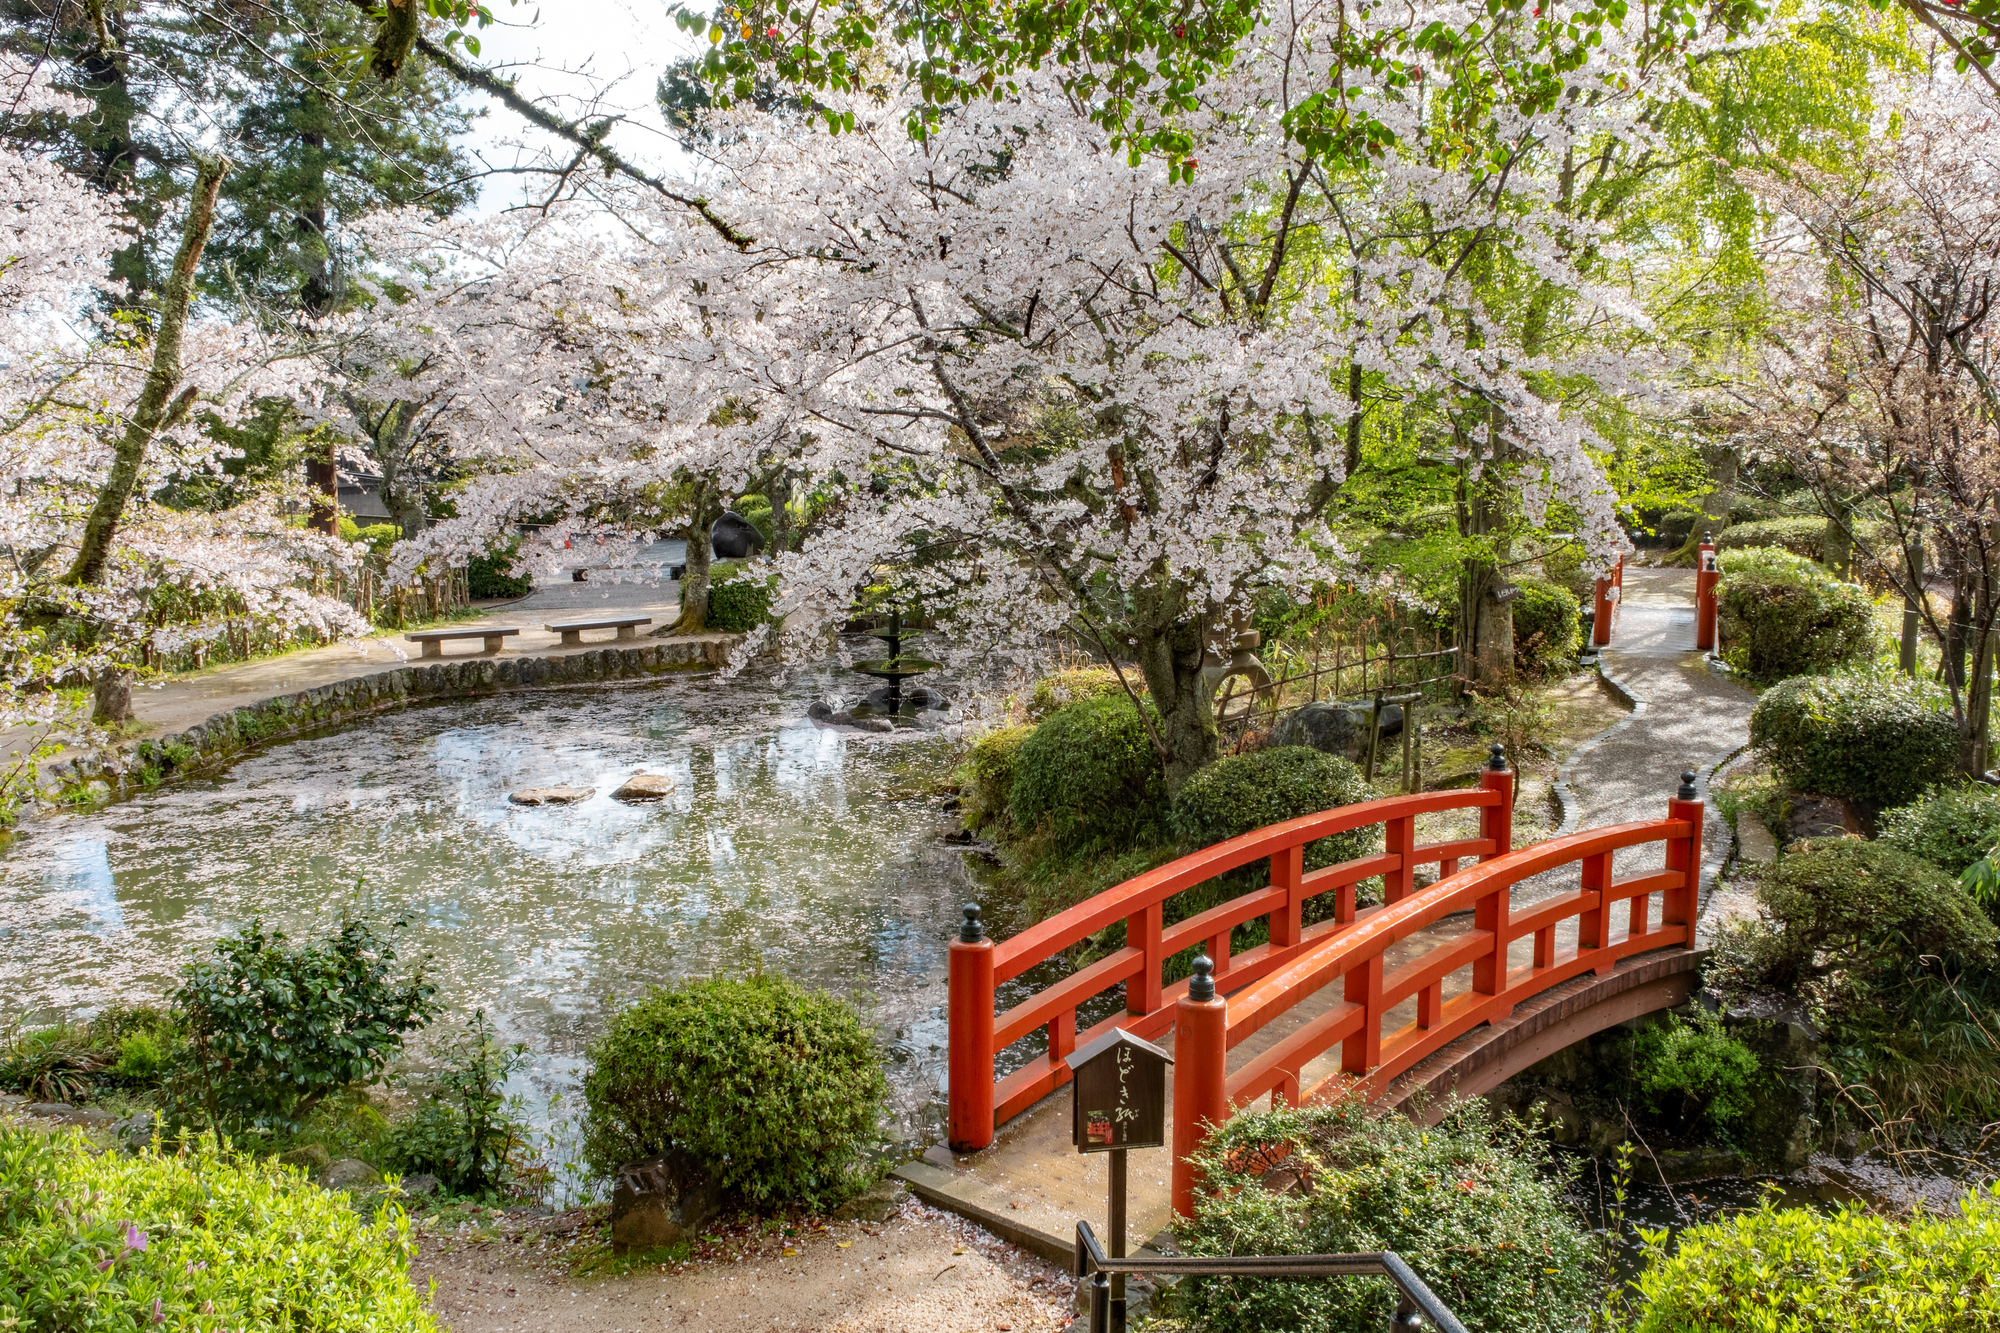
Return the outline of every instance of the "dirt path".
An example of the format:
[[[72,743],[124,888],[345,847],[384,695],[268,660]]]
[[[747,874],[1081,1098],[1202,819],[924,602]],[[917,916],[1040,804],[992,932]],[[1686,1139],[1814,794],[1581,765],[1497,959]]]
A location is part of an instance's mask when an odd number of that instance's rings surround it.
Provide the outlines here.
[[[640,1330],[812,1331],[816,1333],[1048,1333],[1070,1323],[1075,1283],[1057,1268],[963,1221],[907,1200],[887,1223],[819,1222],[794,1237],[749,1233],[726,1238],[683,1265],[649,1265],[614,1276],[589,1276],[588,1270],[603,1259],[595,1231],[551,1231],[520,1216],[483,1219],[442,1234],[426,1234],[410,1276],[419,1290],[434,1281],[433,1312],[454,1333],[536,1330],[548,1333],[636,1333]]]

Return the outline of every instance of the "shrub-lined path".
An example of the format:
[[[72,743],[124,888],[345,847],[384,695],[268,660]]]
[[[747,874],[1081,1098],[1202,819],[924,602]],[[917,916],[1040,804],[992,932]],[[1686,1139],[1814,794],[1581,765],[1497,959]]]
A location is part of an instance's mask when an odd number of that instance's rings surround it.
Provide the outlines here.
[[[1570,754],[1559,774],[1565,808],[1562,832],[1662,818],[1684,770],[1695,770],[1699,795],[1708,802],[1700,905],[1706,919],[1717,873],[1730,850],[1730,831],[1709,797],[1709,781],[1746,742],[1753,695],[1709,670],[1694,643],[1694,575],[1692,570],[1628,568],[1611,646],[1601,654],[1605,684],[1631,706],[1629,714]],[[1069,1092],[1062,1088],[1000,1129],[991,1148],[963,1158],[937,1146],[898,1173],[927,1201],[973,1217],[999,1234],[1055,1259],[1067,1252],[1078,1216],[1101,1224],[1107,1181],[1103,1156],[1080,1157],[1070,1144]],[[1158,1233],[1169,1222],[1169,1152],[1163,1148],[1131,1154],[1129,1211],[1133,1241]],[[1235,1047],[1228,1062],[1234,1070],[1340,1001],[1332,986]],[[1471,927],[1470,913],[1443,922],[1397,945],[1385,961],[1392,967]],[[1574,887],[1573,867],[1516,887],[1517,907]],[[1620,854],[1620,875],[1660,866],[1658,845]],[[1332,1072],[1339,1048],[1307,1070],[1307,1082]],[[1575,919],[1558,929],[1559,944],[1574,944]],[[1525,964],[1531,940],[1516,942],[1516,965]],[[1466,983],[1446,982],[1447,998]]]

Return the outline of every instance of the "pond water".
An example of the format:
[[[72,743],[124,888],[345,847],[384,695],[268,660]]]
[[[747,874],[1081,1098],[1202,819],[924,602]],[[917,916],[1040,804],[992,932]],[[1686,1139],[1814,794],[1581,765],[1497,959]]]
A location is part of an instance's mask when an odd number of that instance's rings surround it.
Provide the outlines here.
[[[430,952],[448,1013],[483,1009],[534,1057],[518,1088],[545,1117],[550,1098],[575,1084],[585,1043],[617,1009],[652,986],[682,978],[772,970],[853,999],[876,1025],[889,1060],[897,1141],[935,1143],[943,1122],[946,946],[969,890],[961,855],[940,841],[954,824],[904,774],[920,732],[872,737],[822,728],[804,716],[812,699],[858,694],[857,678],[831,666],[789,677],[694,678],[508,695],[410,708],[250,755],[216,778],[185,782],[106,809],[34,821],[0,853],[0,998],[11,1011],[78,1013],[164,994],[189,952],[256,915],[296,936],[314,931],[350,903],[378,922],[404,917],[407,953]],[[624,805],[607,794],[638,768],[672,776],[674,793],[654,805]],[[599,794],[578,805],[532,808],[509,804],[510,791],[553,784],[594,787]]]

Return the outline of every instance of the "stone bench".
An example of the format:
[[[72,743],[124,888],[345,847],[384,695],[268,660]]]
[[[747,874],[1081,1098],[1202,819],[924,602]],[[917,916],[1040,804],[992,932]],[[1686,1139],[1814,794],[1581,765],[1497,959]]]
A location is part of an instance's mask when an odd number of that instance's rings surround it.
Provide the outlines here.
[[[625,616],[599,619],[571,621],[545,624],[545,630],[559,633],[561,646],[581,645],[583,632],[601,629],[616,629],[616,640],[635,640],[637,627],[651,623],[651,616]]]
[[[518,627],[481,626],[476,627],[419,631],[405,634],[406,640],[421,643],[423,658],[442,658],[442,644],[447,641],[478,638],[484,640],[483,653],[494,654],[500,651],[504,637],[521,634]]]

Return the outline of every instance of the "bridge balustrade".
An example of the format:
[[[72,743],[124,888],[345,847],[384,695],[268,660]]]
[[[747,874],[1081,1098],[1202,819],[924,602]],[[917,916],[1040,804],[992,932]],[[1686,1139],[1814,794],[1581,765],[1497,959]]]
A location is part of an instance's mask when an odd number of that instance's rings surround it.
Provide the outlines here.
[[[1226,990],[1251,986],[1416,896],[1415,873],[1434,864],[1442,880],[1462,875],[1462,862],[1499,857],[1511,849],[1514,776],[1497,746],[1475,789],[1412,794],[1346,806],[1259,829],[1184,857],[1107,890],[998,944],[986,937],[976,908],[969,908],[959,938],[951,945],[948,1013],[949,1143],[960,1152],[989,1146],[996,1128],[1070,1079],[1065,1058],[1079,1046],[1118,1028],[1149,1039],[1170,1030],[1190,980],[1163,981],[1167,961],[1191,947],[1205,946],[1215,982]],[[1126,925],[1124,946],[995,1014],[996,989],[1121,920]],[[1170,926],[1164,920],[1167,901],[1224,874],[1268,858],[1269,883]],[[1375,825],[1384,827],[1384,851],[1308,872],[1303,869],[1305,847],[1318,839]],[[1481,832],[1473,838],[1419,845],[1415,821],[1424,814],[1477,809]],[[996,1081],[997,1054],[1041,1029],[1047,1033],[1046,1053]],[[1078,1034],[1078,1007],[1122,984],[1126,1009]],[[1269,918],[1269,940],[1233,954],[1231,932],[1259,918]],[[1380,875],[1384,884],[1384,906],[1356,909],[1356,885]],[[1332,919],[1303,924],[1304,903],[1328,892],[1336,895]]]

